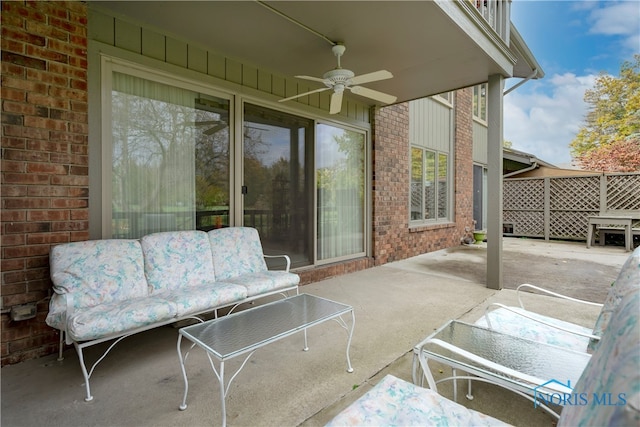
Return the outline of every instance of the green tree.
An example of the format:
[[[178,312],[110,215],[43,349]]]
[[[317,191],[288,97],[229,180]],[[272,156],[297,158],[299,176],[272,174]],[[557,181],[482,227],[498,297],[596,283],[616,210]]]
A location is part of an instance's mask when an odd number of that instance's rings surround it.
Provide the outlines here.
[[[602,73],[596,78],[594,87],[585,92],[584,100],[589,106],[584,125],[570,144],[572,156],[582,164],[589,158],[591,152],[598,152],[597,157],[602,157],[603,153],[610,152],[611,156],[621,152],[628,152],[628,150],[611,150],[615,147],[626,146],[630,142],[621,142],[632,140],[631,145],[636,144],[640,133],[640,55],[636,54],[633,61],[626,61],[622,64],[619,77],[615,77]],[[620,167],[625,167],[624,162]],[[624,161],[624,158],[618,160]]]

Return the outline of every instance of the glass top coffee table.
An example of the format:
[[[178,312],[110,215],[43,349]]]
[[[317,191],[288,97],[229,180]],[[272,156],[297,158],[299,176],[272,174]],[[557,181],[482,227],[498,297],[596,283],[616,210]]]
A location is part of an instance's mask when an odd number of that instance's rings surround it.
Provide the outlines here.
[[[591,356],[587,354],[505,334],[487,328],[452,320],[414,347],[413,382],[420,385],[425,377],[430,388],[437,392],[437,384],[428,365],[430,359],[454,368],[452,376],[439,381],[453,380],[454,392],[454,401],[457,397],[456,379],[480,380],[502,386],[527,398],[557,417],[558,415],[546,405],[550,397],[552,403],[561,403],[561,399],[553,399],[553,396],[563,396],[564,392],[570,394]],[[457,376],[456,369],[466,372],[472,376]],[[468,398],[472,399],[469,382]]]
[[[222,426],[226,425],[226,414],[225,399],[231,383],[257,349],[298,332],[304,331],[304,351],[308,350],[307,344],[306,329],[332,319],[337,321],[348,333],[346,356],[348,372],[354,372],[350,361],[349,350],[355,323],[355,315],[351,306],[308,294],[300,294],[201,323],[185,327],[179,330],[177,348],[185,385],[185,391],[180,409],[185,411],[188,388],[188,381],[185,368],[185,364],[189,351],[196,345],[205,350],[215,374],[219,381],[222,405]],[[224,364],[226,360],[249,353],[238,369],[225,384]],[[194,343],[184,355],[181,348],[182,337]],[[351,314],[351,322],[350,327],[341,316]],[[219,362],[218,368],[212,357]]]

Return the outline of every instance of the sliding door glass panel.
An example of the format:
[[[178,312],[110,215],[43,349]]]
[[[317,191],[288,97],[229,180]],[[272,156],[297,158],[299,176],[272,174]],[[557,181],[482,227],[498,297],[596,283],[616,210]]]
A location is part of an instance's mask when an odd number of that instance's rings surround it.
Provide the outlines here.
[[[365,252],[364,214],[365,210],[365,137],[363,133],[347,130],[325,124],[317,124],[316,157],[317,203],[317,256],[319,261],[362,254]]]
[[[152,232],[175,230],[210,229],[228,224],[229,197],[229,101],[118,72],[113,72],[112,107],[112,198],[111,202],[112,236],[118,238],[137,238]]]
[[[244,109],[243,143],[244,201],[243,224],[258,229],[266,255],[287,253],[292,259],[292,266],[297,267],[312,264],[312,211],[313,161],[307,157],[312,156],[313,121],[292,115],[250,104],[245,104]]]

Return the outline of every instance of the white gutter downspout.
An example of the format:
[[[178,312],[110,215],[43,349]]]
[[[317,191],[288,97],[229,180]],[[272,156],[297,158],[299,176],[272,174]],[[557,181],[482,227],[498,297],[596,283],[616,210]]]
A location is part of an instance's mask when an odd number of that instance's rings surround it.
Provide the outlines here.
[[[536,68],[530,75],[513,86],[503,92],[503,96],[507,95],[508,94],[512,91],[529,81],[531,79],[535,77],[538,73],[538,69]]]

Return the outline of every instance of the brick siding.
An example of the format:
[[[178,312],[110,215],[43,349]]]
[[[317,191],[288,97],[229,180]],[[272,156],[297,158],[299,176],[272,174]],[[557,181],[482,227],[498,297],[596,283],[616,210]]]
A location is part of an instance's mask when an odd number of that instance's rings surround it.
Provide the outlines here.
[[[2,142],[1,295],[3,312],[1,318],[1,362],[3,366],[54,352],[57,347],[58,333],[44,323],[51,287],[49,276],[49,250],[54,244],[88,239],[88,177],[87,30],[87,6],[81,2],[2,1]],[[13,322],[5,309],[15,305],[37,302],[37,315],[35,319]]]
[[[374,265],[379,265],[458,245],[465,234],[465,227],[471,227],[473,209],[472,126],[471,105],[472,97],[470,88],[456,92],[455,112],[456,128],[454,139],[455,161],[454,171],[455,203],[454,222],[447,224],[439,224],[409,228],[409,201],[410,175],[409,107],[406,103],[375,110],[373,137],[373,243]]]

